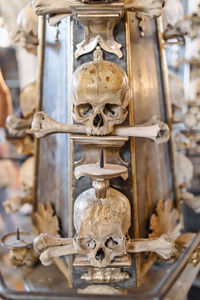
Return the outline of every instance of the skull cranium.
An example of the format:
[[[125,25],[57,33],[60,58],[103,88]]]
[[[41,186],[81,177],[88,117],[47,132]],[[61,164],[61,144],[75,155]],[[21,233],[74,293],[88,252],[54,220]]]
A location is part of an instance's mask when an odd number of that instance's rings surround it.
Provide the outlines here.
[[[200,80],[199,78],[195,78],[191,80],[190,83],[189,95],[189,99],[191,102],[195,102],[199,104],[200,102]]]
[[[190,39],[189,44],[190,42],[189,47],[190,45],[189,50],[189,57],[191,60],[195,60],[199,61],[200,59],[200,38],[195,38],[191,40]]]
[[[163,20],[164,32],[165,39],[169,39],[173,38],[180,37],[189,33],[190,29],[190,25],[188,21],[184,19],[184,11],[183,6],[180,1],[181,0],[167,0],[165,6],[162,11]]]
[[[24,119],[25,118],[27,118],[33,115],[36,109],[37,103],[37,98],[36,85],[36,81],[33,82],[25,86],[22,90],[20,94],[20,106],[22,110]]]
[[[130,212],[130,205],[128,199],[118,191],[111,188],[108,188],[106,199],[98,199],[96,198],[94,189],[90,189],[82,193],[76,200],[74,208],[74,223],[77,233],[75,240],[75,246],[79,255],[83,255],[87,257],[92,266],[97,267],[105,267],[111,264],[115,257],[123,256],[126,252],[126,248],[125,241],[128,235],[128,230],[130,226],[131,217]]]
[[[21,47],[25,48],[28,52],[35,54],[37,54],[38,38],[38,18],[34,11],[34,10],[31,3],[28,3],[19,13],[17,20],[17,29],[13,35],[15,42],[19,43]]]
[[[130,99],[127,76],[124,70],[119,66],[114,63],[107,61],[102,60],[98,61],[94,61],[81,65],[74,73],[72,81],[72,91],[75,107],[75,112],[74,117],[77,122],[85,125],[89,133],[96,135],[105,135],[111,133],[114,125],[121,124],[126,119],[127,113],[126,108]]]

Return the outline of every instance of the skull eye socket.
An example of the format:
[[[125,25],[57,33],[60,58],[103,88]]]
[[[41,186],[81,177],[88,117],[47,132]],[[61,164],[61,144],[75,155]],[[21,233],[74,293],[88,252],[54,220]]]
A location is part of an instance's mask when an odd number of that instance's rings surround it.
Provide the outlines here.
[[[80,247],[86,250],[95,249],[96,245],[96,243],[94,239],[92,238],[84,238],[79,240]]]
[[[80,116],[83,117],[88,117],[92,115],[93,113],[93,109],[92,105],[88,104],[90,103],[86,103],[84,104],[80,104],[77,108],[77,110]]]
[[[106,240],[105,245],[106,247],[112,250],[119,248],[121,245],[121,239],[119,238],[114,238],[110,237]]]
[[[111,104],[107,103],[104,108],[103,113],[108,116],[110,117],[114,117],[118,116],[119,112],[120,114],[121,108],[120,106],[115,104]]]

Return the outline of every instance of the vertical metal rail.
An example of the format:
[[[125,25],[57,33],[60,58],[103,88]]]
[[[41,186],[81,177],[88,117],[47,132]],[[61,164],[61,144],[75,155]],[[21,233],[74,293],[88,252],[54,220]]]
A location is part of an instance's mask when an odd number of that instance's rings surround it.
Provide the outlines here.
[[[173,180],[174,190],[176,205],[179,211],[180,212],[181,212],[180,199],[180,191],[178,183],[176,167],[175,154],[176,153],[174,137],[173,130],[173,123],[172,108],[170,90],[169,83],[168,70],[166,54],[164,47],[163,38],[163,30],[162,19],[163,18],[159,17],[156,22],[157,22],[158,33],[158,37],[160,52],[161,67],[162,73],[163,82],[164,94],[166,110],[167,121],[170,131],[171,137],[169,142],[170,150],[170,157],[173,175]]]
[[[45,16],[40,16],[39,19],[39,30],[38,28],[39,33],[39,37],[38,58],[38,63],[37,84],[37,97],[38,101],[36,109],[36,113],[40,110],[42,101],[43,87],[43,78],[44,62],[44,58],[45,38],[45,20],[46,20]],[[33,191],[34,207],[34,211],[38,210],[37,209],[37,178],[39,159],[39,139],[35,137],[34,138],[34,162],[35,160],[34,167],[34,187]]]

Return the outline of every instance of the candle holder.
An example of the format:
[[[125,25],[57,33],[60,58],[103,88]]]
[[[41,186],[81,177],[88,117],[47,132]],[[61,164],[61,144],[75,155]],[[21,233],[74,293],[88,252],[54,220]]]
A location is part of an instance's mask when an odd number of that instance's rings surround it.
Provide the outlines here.
[[[83,176],[87,176],[93,180],[93,188],[94,186],[96,196],[98,199],[105,198],[106,196],[107,191],[110,185],[108,180],[115,178],[120,177],[124,179],[125,181],[128,177],[128,171],[127,167],[119,165],[120,164],[112,164],[104,163],[104,153],[103,149],[101,149],[99,162],[91,164],[84,164],[79,166],[75,168],[75,172],[74,173],[77,180]]]
[[[34,234],[26,232],[20,232],[18,228],[15,233],[10,233],[2,237],[1,243],[3,247],[10,249],[9,254],[10,261],[11,263],[14,267],[18,267],[23,265],[32,266],[35,264],[38,259],[38,254],[34,251],[33,246]]]

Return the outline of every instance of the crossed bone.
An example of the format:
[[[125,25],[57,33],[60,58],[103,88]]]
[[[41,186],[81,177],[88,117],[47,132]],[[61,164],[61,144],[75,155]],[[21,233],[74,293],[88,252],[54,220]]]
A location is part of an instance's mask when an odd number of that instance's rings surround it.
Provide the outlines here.
[[[71,238],[59,238],[51,236],[47,234],[41,234],[35,238],[33,244],[35,251],[40,254],[40,260],[42,264],[47,266],[51,264],[53,260],[61,256],[65,256],[74,254],[78,254],[75,239]],[[173,239],[168,235],[164,234],[157,238],[135,239],[126,240],[125,244],[126,252],[130,253],[149,252],[154,252],[162,258],[166,260],[170,259],[174,253],[175,245]]]
[[[115,126],[113,132],[110,134],[118,136],[124,136],[146,138],[152,140],[158,144],[167,142],[170,136],[169,129],[168,125],[160,121],[157,116],[153,116],[153,118],[146,123],[141,125],[132,127],[130,126]],[[34,118],[32,124],[32,131],[35,135],[35,136],[39,138],[44,137],[49,134],[56,133],[69,133],[84,134],[91,135],[91,130],[82,125],[76,125],[72,124],[68,125],[57,122],[48,115],[43,112],[39,112],[34,115]]]

